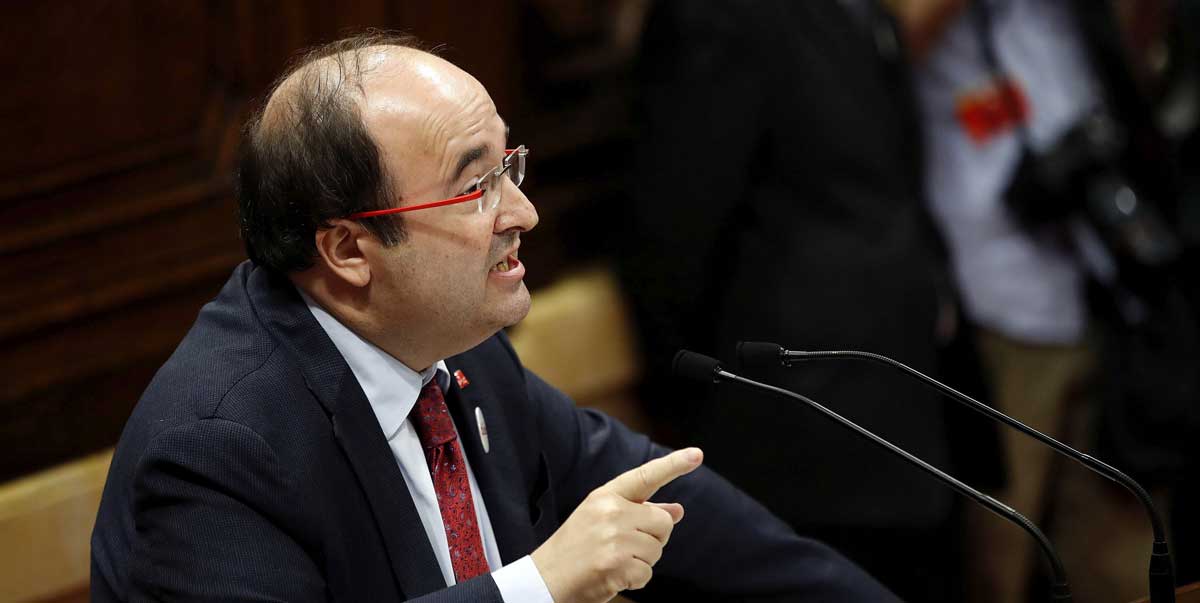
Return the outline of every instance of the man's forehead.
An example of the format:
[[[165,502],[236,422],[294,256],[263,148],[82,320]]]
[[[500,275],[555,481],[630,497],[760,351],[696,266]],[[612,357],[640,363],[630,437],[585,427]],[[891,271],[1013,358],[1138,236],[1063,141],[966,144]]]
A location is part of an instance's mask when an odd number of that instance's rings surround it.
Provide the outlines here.
[[[461,130],[491,126],[485,122],[496,120],[496,110],[484,87],[469,74],[441,58],[411,49],[401,49],[403,53],[387,52],[389,56],[381,58],[372,57],[373,69],[364,79],[362,104],[363,118],[369,129],[410,138],[409,142],[433,150],[444,145],[449,139],[464,134]]]
[[[375,68],[363,82],[362,120],[386,157],[392,161],[393,173],[407,186],[432,185],[436,182],[415,178],[420,170],[445,188],[452,186],[467,164],[494,154],[504,143],[504,125],[485,89],[475,78],[441,58],[421,53],[410,53],[374,63]]]

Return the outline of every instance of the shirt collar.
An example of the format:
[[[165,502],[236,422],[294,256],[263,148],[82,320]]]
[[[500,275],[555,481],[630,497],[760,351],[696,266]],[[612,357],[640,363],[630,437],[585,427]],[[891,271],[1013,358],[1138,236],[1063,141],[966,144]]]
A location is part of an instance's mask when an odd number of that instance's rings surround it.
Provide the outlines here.
[[[386,438],[390,440],[405,426],[407,417],[416,403],[422,388],[436,375],[445,392],[449,374],[443,359],[421,372],[415,371],[348,328],[330,314],[303,291],[297,289],[308,308],[346,361],[368,400]]]

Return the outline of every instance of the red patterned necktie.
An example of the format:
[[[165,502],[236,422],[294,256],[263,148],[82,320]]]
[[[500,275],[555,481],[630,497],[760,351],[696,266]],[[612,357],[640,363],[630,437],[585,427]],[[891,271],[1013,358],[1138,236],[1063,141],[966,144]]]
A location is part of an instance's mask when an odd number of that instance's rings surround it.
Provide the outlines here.
[[[461,583],[489,571],[482,544],[466,467],[453,422],[437,379],[433,378],[422,390],[410,419],[415,428],[429,466],[447,538],[452,565],[457,583]]]

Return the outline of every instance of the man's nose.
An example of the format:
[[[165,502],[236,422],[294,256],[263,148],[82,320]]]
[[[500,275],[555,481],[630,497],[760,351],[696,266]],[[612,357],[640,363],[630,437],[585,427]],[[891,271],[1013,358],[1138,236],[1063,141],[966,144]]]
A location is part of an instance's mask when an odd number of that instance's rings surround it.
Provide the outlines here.
[[[494,230],[499,233],[511,230],[526,231],[533,229],[537,224],[539,220],[537,212],[533,205],[520,188],[506,178],[502,181],[504,187]]]

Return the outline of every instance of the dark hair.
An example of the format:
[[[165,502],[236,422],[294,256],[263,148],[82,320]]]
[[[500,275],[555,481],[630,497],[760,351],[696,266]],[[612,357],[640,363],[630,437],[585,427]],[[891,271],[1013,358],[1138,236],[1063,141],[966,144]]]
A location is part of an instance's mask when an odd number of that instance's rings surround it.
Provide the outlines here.
[[[363,49],[384,45],[418,48],[417,39],[406,35],[373,31],[317,47],[303,54],[276,82],[271,91],[275,98],[254,113],[244,131],[237,171],[236,190],[241,235],[249,258],[256,264],[282,274],[311,267],[316,254],[315,235],[318,229],[330,227],[329,221],[357,212],[392,207],[395,196],[377,147],[361,118],[358,99],[362,92]],[[363,225],[386,245],[394,245],[404,240],[403,222],[397,216],[362,219]],[[276,94],[282,85],[289,88]],[[319,60],[328,64],[313,66]]]

